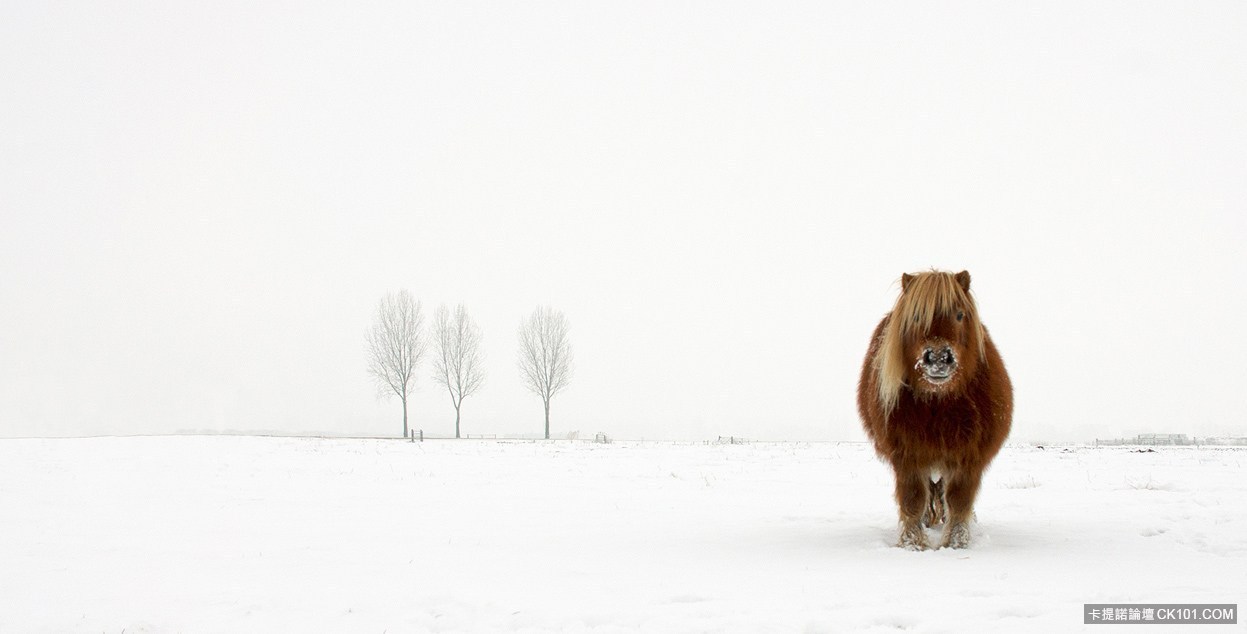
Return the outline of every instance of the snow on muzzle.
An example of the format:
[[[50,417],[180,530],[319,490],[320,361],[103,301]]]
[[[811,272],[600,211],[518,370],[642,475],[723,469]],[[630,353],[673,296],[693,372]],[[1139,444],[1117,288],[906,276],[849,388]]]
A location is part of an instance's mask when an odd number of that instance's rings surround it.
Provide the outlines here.
[[[956,370],[956,355],[949,345],[936,345],[925,349],[916,366],[920,368],[923,374],[923,378],[932,383],[943,383],[951,379]]]

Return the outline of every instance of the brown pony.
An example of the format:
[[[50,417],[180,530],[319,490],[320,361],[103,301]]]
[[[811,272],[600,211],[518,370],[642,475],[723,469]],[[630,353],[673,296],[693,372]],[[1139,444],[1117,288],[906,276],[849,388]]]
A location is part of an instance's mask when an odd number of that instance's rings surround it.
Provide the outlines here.
[[[981,321],[970,290],[970,274],[933,271],[902,276],[902,292],[891,312],[876,326],[864,361],[858,389],[858,406],[864,427],[878,454],[892,465],[896,479],[895,495],[899,507],[900,531],[898,546],[917,551],[930,547],[923,527],[945,523],[941,547],[963,548],[969,544],[973,505],[983,472],[1003,444],[1012,424],[1012,388],[1003,362]]]

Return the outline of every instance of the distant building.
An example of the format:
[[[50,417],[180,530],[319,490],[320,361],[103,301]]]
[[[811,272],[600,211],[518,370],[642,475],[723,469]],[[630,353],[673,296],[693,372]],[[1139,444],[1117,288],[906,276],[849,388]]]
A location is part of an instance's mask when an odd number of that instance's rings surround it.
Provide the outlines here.
[[[1247,437],[1196,438],[1183,434],[1166,434],[1148,433],[1138,435],[1132,438],[1104,439],[1096,439],[1095,444],[1108,446],[1125,445],[1179,446],[1199,446],[1204,445],[1227,446],[1247,446]]]
[[[1146,445],[1189,445],[1194,444],[1186,434],[1139,434],[1135,440],[1135,444]]]

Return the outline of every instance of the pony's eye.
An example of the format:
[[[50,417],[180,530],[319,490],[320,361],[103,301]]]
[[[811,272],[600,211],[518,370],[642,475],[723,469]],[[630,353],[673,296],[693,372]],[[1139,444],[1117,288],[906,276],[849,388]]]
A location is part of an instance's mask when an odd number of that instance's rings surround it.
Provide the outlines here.
[[[959,311],[958,312],[956,316],[957,321],[962,321],[964,316],[963,312]]]

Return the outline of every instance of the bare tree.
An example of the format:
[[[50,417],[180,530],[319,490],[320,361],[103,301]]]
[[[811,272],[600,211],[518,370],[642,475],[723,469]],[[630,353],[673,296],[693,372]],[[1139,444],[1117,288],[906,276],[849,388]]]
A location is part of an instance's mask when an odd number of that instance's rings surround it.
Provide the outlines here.
[[[414,388],[416,369],[425,352],[427,343],[423,333],[423,314],[421,305],[406,289],[387,295],[380,301],[373,325],[366,335],[368,350],[368,372],[375,380],[382,395],[394,394],[401,399],[403,410],[403,436],[408,437],[408,398]]]
[[[468,314],[465,307],[460,303],[452,314],[445,305],[439,306],[434,318],[433,340],[434,346],[434,380],[448,389],[456,413],[455,428],[455,438],[460,438],[460,413],[463,399],[475,393],[483,385],[484,377],[480,352],[481,333],[478,327]]]
[[[572,350],[568,335],[570,326],[563,313],[550,307],[538,307],[519,327],[519,368],[526,387],[542,398],[545,412],[545,438],[550,439],[549,411],[551,399],[569,383],[572,371]]]

